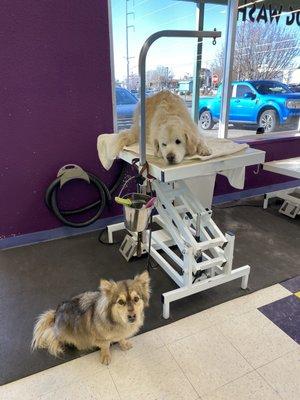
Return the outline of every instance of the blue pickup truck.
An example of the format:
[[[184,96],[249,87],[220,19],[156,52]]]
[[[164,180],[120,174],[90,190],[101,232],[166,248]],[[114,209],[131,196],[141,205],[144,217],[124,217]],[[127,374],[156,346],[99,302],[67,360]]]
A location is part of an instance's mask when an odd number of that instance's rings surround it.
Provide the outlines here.
[[[238,127],[242,125],[251,124],[264,128],[264,132],[272,132],[280,125],[300,117],[300,93],[295,93],[286,85],[276,81],[261,81],[238,81],[232,82],[232,94],[230,102],[229,122]],[[216,97],[202,97],[199,101],[199,120],[201,128],[204,130],[212,129],[213,125],[218,122],[220,116],[221,96],[222,88],[220,85]]]

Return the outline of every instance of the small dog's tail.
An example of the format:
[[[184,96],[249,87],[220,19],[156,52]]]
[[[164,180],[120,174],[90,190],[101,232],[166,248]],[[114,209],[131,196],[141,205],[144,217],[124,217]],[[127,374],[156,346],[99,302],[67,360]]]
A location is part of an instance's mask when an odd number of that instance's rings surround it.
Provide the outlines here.
[[[34,350],[40,348],[47,348],[50,354],[55,356],[59,356],[63,351],[63,346],[57,338],[54,331],[55,311],[53,310],[48,310],[39,316],[33,331],[33,337],[31,345],[31,349]]]

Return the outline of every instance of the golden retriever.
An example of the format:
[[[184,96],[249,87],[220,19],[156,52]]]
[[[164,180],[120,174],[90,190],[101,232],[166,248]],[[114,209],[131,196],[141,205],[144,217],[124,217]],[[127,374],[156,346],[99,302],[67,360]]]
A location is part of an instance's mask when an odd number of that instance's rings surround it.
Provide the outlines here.
[[[167,91],[162,91],[146,99],[146,142],[153,146],[155,156],[163,158],[167,164],[176,164],[181,162],[186,155],[191,156],[197,154],[205,156],[212,154],[200,135],[197,126],[192,119],[190,114],[184,102],[179,96]],[[124,147],[138,142],[140,125],[140,105],[134,115],[132,127],[130,129],[121,131],[118,146],[120,152]]]

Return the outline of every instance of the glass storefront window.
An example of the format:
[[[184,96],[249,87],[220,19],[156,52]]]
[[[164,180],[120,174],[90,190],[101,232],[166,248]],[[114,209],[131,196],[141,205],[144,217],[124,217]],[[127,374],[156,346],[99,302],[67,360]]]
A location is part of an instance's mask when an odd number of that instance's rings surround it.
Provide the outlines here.
[[[233,93],[230,101],[229,122],[229,137],[255,135],[259,126],[263,127],[267,133],[297,130],[300,112],[300,12],[291,7],[282,11],[278,1],[253,1],[240,0],[233,70]],[[112,0],[112,17],[115,77],[117,104],[118,129],[122,129],[130,126],[139,95],[138,56],[144,41],[154,32],[165,29],[180,29],[195,30],[197,25],[197,2],[191,0]],[[204,23],[204,30],[222,30],[222,36],[214,47],[209,39],[203,40],[202,54],[198,57],[201,61],[199,115],[199,128],[201,132],[208,135],[217,136],[221,101],[219,88],[222,83],[227,4],[225,0],[205,4]],[[187,106],[191,111],[193,91],[193,79],[196,49],[196,40],[167,38],[158,40],[151,48],[147,60],[147,96],[163,89],[171,90],[183,98]]]

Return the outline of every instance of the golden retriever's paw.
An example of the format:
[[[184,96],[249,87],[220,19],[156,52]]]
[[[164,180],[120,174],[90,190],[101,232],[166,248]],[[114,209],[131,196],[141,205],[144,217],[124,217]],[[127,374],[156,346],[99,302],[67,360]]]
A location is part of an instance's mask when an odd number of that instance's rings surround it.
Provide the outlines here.
[[[199,144],[197,150],[197,154],[201,156],[210,156],[212,153],[211,149],[209,149],[206,145],[202,144]]]
[[[109,365],[111,361],[111,356],[110,352],[105,351],[101,351],[100,354],[100,362],[105,365]]]
[[[133,347],[132,343],[126,340],[122,340],[124,341],[120,341],[119,344],[122,351],[126,351],[131,349]]]

